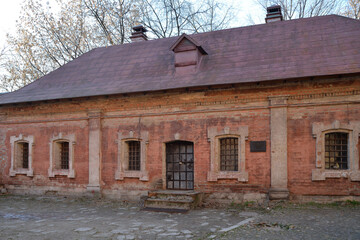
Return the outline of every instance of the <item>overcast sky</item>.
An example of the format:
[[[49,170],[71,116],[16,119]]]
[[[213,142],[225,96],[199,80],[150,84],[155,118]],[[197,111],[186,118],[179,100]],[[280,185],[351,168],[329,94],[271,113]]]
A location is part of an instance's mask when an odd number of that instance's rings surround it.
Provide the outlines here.
[[[0,49],[5,43],[6,33],[13,33],[15,29],[16,20],[18,19],[20,14],[21,4],[24,0],[2,0],[1,6],[2,10],[0,16]],[[248,15],[253,14],[253,19],[255,23],[264,23],[264,13],[260,7],[254,3],[254,0],[221,0],[227,3],[232,3],[235,8],[237,13],[235,17],[236,19],[231,27],[236,27],[246,25],[248,25]],[[45,2],[49,2],[50,4],[55,2],[55,0],[42,0]]]

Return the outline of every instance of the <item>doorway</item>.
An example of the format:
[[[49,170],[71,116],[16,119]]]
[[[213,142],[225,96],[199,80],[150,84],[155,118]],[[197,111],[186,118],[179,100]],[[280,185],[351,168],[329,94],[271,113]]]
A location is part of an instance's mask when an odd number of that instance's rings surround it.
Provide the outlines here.
[[[185,141],[175,141],[166,144],[166,185],[167,189],[178,190],[194,190],[194,160],[193,143]]]

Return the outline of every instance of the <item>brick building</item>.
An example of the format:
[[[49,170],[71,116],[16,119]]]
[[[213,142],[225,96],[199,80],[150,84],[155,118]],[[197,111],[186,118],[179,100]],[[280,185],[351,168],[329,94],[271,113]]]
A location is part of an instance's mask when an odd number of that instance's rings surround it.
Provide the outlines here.
[[[360,116],[360,21],[334,15],[287,21],[281,21],[281,15],[270,9],[265,24],[148,41],[142,27],[136,27],[130,44],[95,49],[15,92],[0,95],[0,183],[11,192],[36,193],[57,192],[61,194],[83,194],[97,192],[109,197],[136,199],[154,189],[193,190],[205,193],[205,201],[262,201],[268,197],[272,199],[354,199],[360,196],[359,148]]]

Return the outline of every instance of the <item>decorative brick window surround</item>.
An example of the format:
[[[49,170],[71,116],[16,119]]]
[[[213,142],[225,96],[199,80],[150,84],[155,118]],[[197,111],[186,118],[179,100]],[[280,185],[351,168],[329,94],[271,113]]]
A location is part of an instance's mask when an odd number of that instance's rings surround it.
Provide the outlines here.
[[[33,161],[33,153],[32,149],[34,144],[34,137],[32,136],[28,136],[26,137],[21,134],[18,137],[14,136],[10,136],[11,150],[11,159],[10,176],[15,176],[18,174],[23,174],[32,177],[33,175],[33,167],[32,169]]]
[[[312,172],[312,181],[319,181],[326,180],[326,178],[348,178],[352,181],[360,181],[359,160],[359,154],[357,146],[358,144],[360,129],[360,122],[341,123],[336,120],[331,124],[313,123],[312,129],[313,137],[316,138],[316,167]]]
[[[54,177],[57,175],[63,175],[69,178],[75,178],[74,161],[74,154],[75,136],[74,134],[64,135],[61,133],[57,136],[53,136],[50,140],[50,166],[48,172],[49,177]]]
[[[211,163],[207,178],[208,181],[216,181],[219,179],[236,179],[240,182],[248,182],[248,174],[245,170],[245,142],[248,136],[248,126],[241,126],[232,128],[228,127],[220,128],[216,127],[212,127],[208,128],[208,141],[210,142],[211,154],[210,159]],[[237,166],[228,166],[228,164],[233,165],[236,161]],[[226,148],[228,147],[230,151],[224,151],[224,147]],[[228,145],[226,144],[226,140],[230,141]],[[237,146],[231,146],[236,142]],[[236,151],[237,157],[233,156]],[[228,162],[226,159],[228,156]]]
[[[124,180],[124,178],[138,178],[142,181],[149,181],[148,173],[146,170],[146,150],[148,142],[148,131],[141,131],[139,135],[136,131],[127,131],[125,132],[119,132],[117,141],[118,147],[118,160],[117,169],[115,175],[115,180]]]

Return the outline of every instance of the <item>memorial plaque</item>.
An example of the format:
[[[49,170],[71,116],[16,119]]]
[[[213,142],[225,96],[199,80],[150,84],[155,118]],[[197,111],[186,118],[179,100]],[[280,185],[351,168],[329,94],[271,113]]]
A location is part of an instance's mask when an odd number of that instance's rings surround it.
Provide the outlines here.
[[[251,141],[250,144],[250,152],[266,152],[266,141]]]

